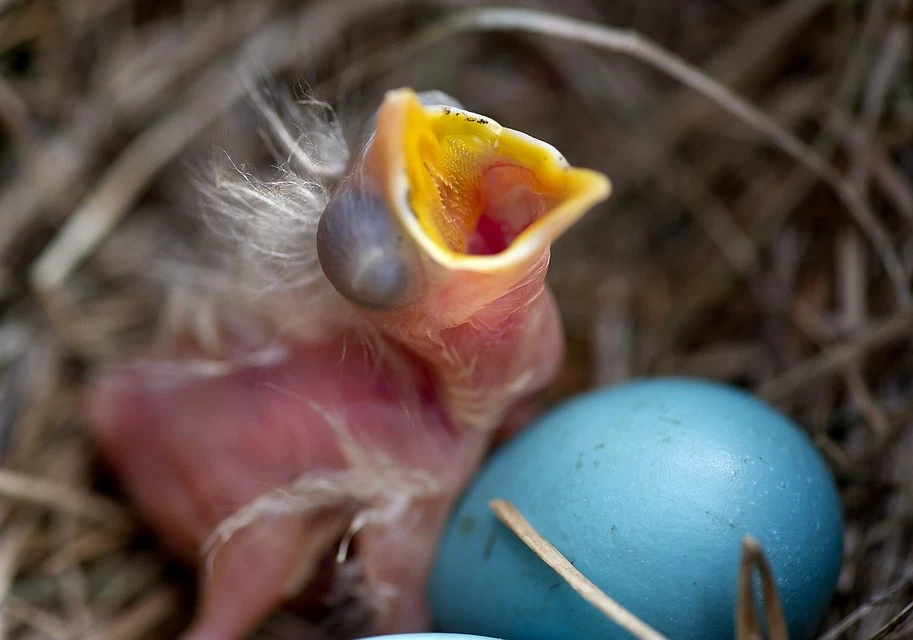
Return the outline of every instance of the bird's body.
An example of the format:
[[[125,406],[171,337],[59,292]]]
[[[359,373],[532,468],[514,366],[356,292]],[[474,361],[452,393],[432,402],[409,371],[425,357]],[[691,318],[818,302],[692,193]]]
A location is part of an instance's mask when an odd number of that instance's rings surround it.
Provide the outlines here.
[[[178,554],[191,563],[202,560],[201,550],[223,521],[229,525],[225,540],[214,538],[210,575],[204,575],[206,587],[195,638],[234,638],[257,622],[262,615],[315,579],[326,554],[334,552],[358,516],[369,519],[350,550],[366,580],[361,585],[378,614],[372,629],[420,629],[423,622],[422,571],[430,559],[441,514],[475,466],[488,440],[485,432],[459,429],[448,417],[424,368],[397,363],[394,371],[387,358],[366,354],[353,335],[351,346],[336,341],[295,350],[273,364],[240,368],[227,375],[185,377],[179,384],[157,386],[161,376],[140,371],[120,374],[95,388],[94,417],[109,458],[141,510]],[[248,525],[235,527],[229,517],[251,502],[255,510]],[[391,588],[397,597],[386,599]]]
[[[277,605],[296,596],[328,624],[342,616],[355,625],[334,627],[340,635],[426,630],[424,584],[443,524],[458,493],[473,474],[510,409],[552,380],[564,353],[559,315],[545,284],[550,241],[608,192],[608,182],[598,174],[570,168],[553,149],[451,105],[424,106],[411,91],[390,93],[378,113],[376,128],[329,196],[278,193],[244,179],[217,201],[235,207],[232,219],[261,229],[262,215],[296,214],[302,286],[251,298],[249,304],[221,313],[218,365],[202,368],[191,365],[212,361],[212,346],[183,331],[169,336],[149,356],[103,375],[89,391],[90,419],[107,458],[148,521],[173,550],[189,561],[205,560],[199,613],[187,636],[196,640],[230,640],[244,636]]]

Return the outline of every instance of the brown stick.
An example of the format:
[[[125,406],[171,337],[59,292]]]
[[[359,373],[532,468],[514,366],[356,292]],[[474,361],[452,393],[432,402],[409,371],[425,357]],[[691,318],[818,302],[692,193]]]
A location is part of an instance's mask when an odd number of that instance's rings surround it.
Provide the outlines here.
[[[820,383],[823,377],[840,373],[851,363],[864,356],[871,351],[910,336],[913,332],[913,312],[907,311],[897,314],[886,320],[859,331],[855,337],[828,348],[761,386],[759,390],[759,394],[772,401],[781,401],[812,383]]]
[[[646,624],[607,595],[575,568],[557,549],[541,536],[513,505],[501,499],[495,499],[488,504],[499,520],[524,542],[534,553],[555,571],[583,598],[611,620],[626,630],[640,640],[668,640],[667,638]]]
[[[770,640],[789,640],[788,629],[773,574],[764,556],[760,543],[752,537],[746,535],[742,541],[742,554],[739,578],[738,606],[736,621],[736,639],[741,640],[762,640],[762,634],[755,606],[753,583],[754,569],[758,569],[761,580],[765,617]]]

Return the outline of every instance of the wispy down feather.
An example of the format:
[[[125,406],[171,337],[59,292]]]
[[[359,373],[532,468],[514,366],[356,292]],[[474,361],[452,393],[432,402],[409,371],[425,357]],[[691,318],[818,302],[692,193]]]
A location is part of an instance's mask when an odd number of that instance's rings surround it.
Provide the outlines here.
[[[260,135],[275,160],[269,176],[259,175],[221,150],[213,157],[211,166],[199,171],[194,183],[199,195],[198,215],[206,226],[209,258],[207,265],[172,265],[172,271],[185,271],[180,279],[186,283],[189,267],[195,295],[212,296],[221,302],[255,309],[257,314],[270,320],[280,332],[304,341],[319,338],[331,325],[335,328],[358,322],[351,310],[322,274],[315,248],[317,226],[333,186],[346,167],[349,151],[342,129],[330,105],[315,99],[295,100],[288,91],[274,95],[250,84],[249,96],[262,125]]]

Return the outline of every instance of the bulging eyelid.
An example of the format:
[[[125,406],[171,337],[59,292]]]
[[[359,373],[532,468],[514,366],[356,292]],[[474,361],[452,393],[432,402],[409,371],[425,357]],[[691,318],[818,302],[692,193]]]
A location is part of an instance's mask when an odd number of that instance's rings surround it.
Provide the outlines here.
[[[388,310],[402,307],[416,294],[417,280],[420,276],[419,261],[414,245],[405,239],[404,231],[384,200],[360,173],[365,148],[371,143],[377,121],[376,111],[366,124],[365,131],[347,175],[341,180],[323,213],[319,222],[316,240],[318,259],[324,274],[337,291],[354,304],[371,310]],[[454,98],[438,90],[418,92],[418,99],[425,106],[443,105],[463,109],[462,105]]]
[[[360,186],[359,181],[349,179],[342,182],[328,204],[319,222],[316,241],[318,258],[324,274],[337,291],[351,302],[366,309],[385,310],[398,308],[406,304],[414,293],[418,271],[418,261],[411,243],[407,242],[398,223],[388,210],[385,202],[375,191]]]

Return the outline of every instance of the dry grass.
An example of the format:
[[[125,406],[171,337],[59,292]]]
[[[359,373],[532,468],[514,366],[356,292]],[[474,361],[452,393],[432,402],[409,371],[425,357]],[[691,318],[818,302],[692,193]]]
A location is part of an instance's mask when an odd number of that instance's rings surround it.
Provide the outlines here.
[[[170,638],[189,611],[190,578],[156,549],[99,467],[83,430],[79,386],[92,368],[130,353],[152,337],[167,291],[148,266],[203,239],[188,219],[199,203],[191,180],[216,146],[256,167],[269,162],[237,72],[276,75],[280,84],[305,83],[336,107],[344,123],[355,124],[393,85],[443,89],[472,109],[555,144],[576,164],[593,166],[612,176],[616,194],[555,246],[551,280],[567,325],[570,357],[542,407],[577,391],[635,376],[675,372],[725,380],[757,390],[809,430],[838,475],[848,518],[845,569],[821,639],[890,640],[913,637],[913,317],[909,304],[913,257],[913,5],[907,0],[670,0],[566,1],[561,11],[584,21],[572,34],[490,26],[482,17],[452,19],[450,11],[472,4],[453,0],[312,1],[0,0],[0,496],[0,638]],[[599,51],[592,35],[600,24],[632,29],[694,64],[750,102],[727,109],[629,53]],[[297,637],[300,621],[280,613],[262,631],[263,637]],[[554,3],[531,0],[506,4],[542,9]]]

